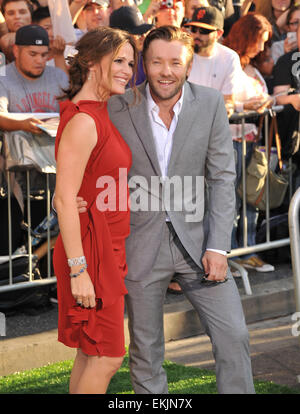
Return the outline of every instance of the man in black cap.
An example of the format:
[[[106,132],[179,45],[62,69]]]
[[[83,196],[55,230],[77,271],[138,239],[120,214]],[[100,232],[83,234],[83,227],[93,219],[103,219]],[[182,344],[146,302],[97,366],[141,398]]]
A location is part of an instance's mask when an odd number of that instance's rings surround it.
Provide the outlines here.
[[[142,83],[146,78],[143,68],[141,52],[142,51],[144,39],[147,33],[154,27],[152,24],[148,24],[144,22],[142,15],[139,10],[135,7],[124,6],[112,12],[109,23],[110,27],[120,29],[126,31],[135,37],[137,47],[139,51],[138,71],[135,84],[138,85]]]
[[[59,105],[56,97],[62,94],[62,88],[66,88],[68,84],[68,77],[63,71],[57,68],[46,66],[49,47],[49,39],[46,30],[40,26],[36,25],[28,25],[20,28],[16,33],[16,43],[13,47],[13,52],[16,60],[5,67],[6,71],[5,76],[0,77],[0,129],[8,131],[21,130],[37,134],[42,131],[35,125],[41,122],[33,117],[25,120],[13,119],[6,114],[11,112],[28,113],[53,112],[59,112]]]
[[[116,10],[114,10],[110,16],[109,23],[109,27],[120,29],[126,31],[136,37],[137,45],[138,48],[141,52],[143,44],[143,40],[148,31],[155,27],[151,24],[146,24],[141,13],[135,7],[123,6]]]
[[[223,94],[229,116],[233,112],[234,96],[234,87],[238,74],[241,70],[240,59],[236,52],[222,45],[219,41],[223,34],[224,19],[221,12],[216,7],[202,7],[195,10],[191,21],[184,25],[189,28],[194,41],[195,54],[194,55],[192,69],[189,77],[189,81],[203,86],[211,87],[218,90]]]

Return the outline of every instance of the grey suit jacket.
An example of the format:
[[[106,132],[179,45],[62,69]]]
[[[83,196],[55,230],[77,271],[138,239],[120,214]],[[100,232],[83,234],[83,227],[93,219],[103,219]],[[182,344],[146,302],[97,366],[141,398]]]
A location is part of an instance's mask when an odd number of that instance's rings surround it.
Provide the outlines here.
[[[143,209],[148,211],[131,211],[131,232],[126,242],[126,251],[128,266],[127,280],[142,281],[150,272],[158,254],[167,213],[177,234],[186,250],[197,265],[202,267],[201,258],[207,248],[231,251],[231,235],[235,206],[235,168],[232,139],[222,95],[216,90],[185,82],[183,103],[174,135],[171,155],[168,168],[168,177],[177,183],[194,181],[193,192],[185,194],[183,185],[183,209],[177,208],[181,197],[178,185],[168,185],[167,192],[165,183],[158,184],[158,178],[161,174],[148,113],[145,84],[139,86],[140,95],[134,104],[134,95],[130,89],[123,96],[114,96],[109,100],[108,107],[110,118],[132,150],[132,167],[129,173],[129,181],[133,200],[143,199]],[[196,203],[204,206],[202,213],[200,206],[197,214],[192,217],[190,207]],[[184,200],[189,197],[192,204],[185,206]],[[201,177],[205,177],[205,188],[201,186]],[[171,201],[168,206],[167,196],[170,196]],[[172,199],[176,200],[172,209]],[[159,202],[161,208],[156,208]],[[191,221],[187,217],[195,219]]]

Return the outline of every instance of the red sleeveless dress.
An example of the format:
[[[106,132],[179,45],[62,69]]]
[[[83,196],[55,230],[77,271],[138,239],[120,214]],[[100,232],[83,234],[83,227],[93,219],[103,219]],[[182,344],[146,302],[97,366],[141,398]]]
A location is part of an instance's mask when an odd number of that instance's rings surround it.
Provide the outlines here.
[[[109,118],[106,104],[95,101],[84,100],[75,104],[68,100],[60,104],[60,123],[57,134],[55,146],[55,152],[56,158],[61,135],[65,126],[72,117],[79,112],[88,114],[94,119],[98,135],[97,143],[91,154],[86,167],[81,187],[78,195],[84,198],[87,202],[87,212],[79,214],[80,219],[82,244],[88,266],[87,270],[94,285],[96,295],[96,299],[101,299],[102,307],[88,309],[78,306],[71,293],[70,278],[70,270],[60,234],[55,245],[53,260],[54,268],[57,279],[57,288],[59,315],[58,320],[58,340],[68,346],[78,348],[88,355],[119,357],[125,355],[124,334],[124,295],[127,293],[124,280],[127,270],[125,248],[125,239],[129,236],[130,227],[129,206],[128,208],[129,192],[127,182],[127,173],[131,165],[131,151]]]

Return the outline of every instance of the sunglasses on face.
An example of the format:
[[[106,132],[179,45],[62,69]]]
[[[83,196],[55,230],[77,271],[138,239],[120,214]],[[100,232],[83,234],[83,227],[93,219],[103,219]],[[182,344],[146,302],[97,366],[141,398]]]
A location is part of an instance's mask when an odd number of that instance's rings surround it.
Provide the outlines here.
[[[198,33],[204,35],[209,35],[209,34],[214,32],[218,30],[211,29],[207,29],[205,28],[192,26],[191,28],[191,32],[195,34]]]

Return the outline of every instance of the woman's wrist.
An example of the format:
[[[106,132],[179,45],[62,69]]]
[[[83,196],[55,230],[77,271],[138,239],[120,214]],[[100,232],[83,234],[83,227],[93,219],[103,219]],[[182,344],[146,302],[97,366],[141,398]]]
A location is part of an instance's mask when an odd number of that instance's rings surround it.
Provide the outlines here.
[[[86,260],[85,256],[77,256],[79,257],[69,258],[68,259],[68,266],[72,268],[73,267],[79,265],[84,265],[86,264]]]

